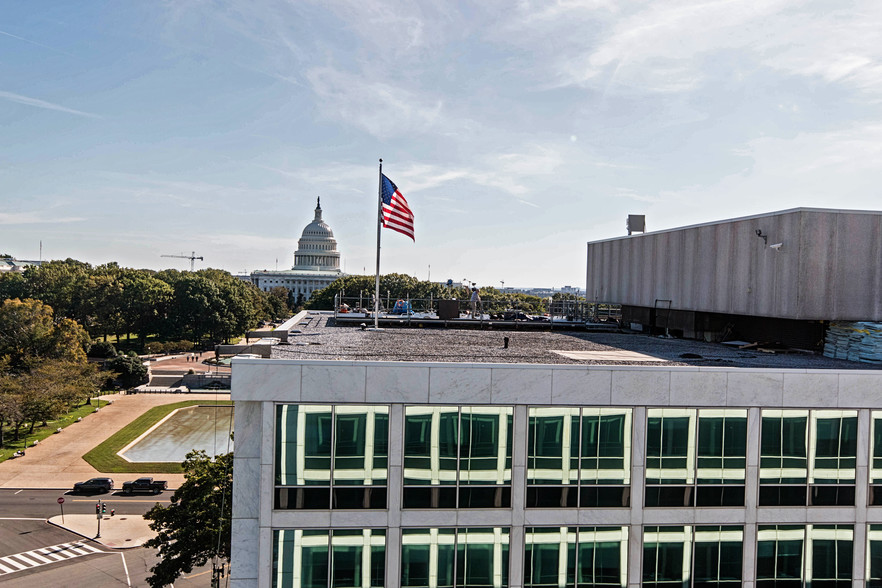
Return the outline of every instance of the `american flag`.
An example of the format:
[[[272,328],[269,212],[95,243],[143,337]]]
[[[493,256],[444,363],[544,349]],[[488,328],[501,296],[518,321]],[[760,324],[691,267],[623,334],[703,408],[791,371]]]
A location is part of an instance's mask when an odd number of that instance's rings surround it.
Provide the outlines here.
[[[391,229],[406,235],[415,241],[414,234],[414,216],[406,200],[395,184],[384,175],[382,175],[383,227]]]

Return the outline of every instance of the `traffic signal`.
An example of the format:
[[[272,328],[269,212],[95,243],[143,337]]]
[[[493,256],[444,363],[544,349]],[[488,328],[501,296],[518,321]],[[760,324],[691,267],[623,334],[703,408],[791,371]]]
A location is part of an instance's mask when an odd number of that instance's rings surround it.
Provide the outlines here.
[[[101,505],[101,515],[106,514],[106,503],[102,502]]]
[[[96,515],[102,514],[101,513],[101,507],[100,503],[96,503]]]

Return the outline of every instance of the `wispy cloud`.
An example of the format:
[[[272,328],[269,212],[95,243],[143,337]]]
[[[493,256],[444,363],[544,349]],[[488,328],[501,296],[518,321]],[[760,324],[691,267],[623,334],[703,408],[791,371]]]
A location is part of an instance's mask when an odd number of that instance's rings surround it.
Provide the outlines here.
[[[95,114],[69,108],[61,105],[22,95],[4,91],[0,91],[0,98],[13,102],[25,105],[50,110],[57,111],[90,118],[102,118]]]
[[[643,92],[685,92],[697,88],[709,78],[730,74],[737,77],[739,64],[748,72],[762,66],[788,74],[818,78],[825,82],[845,85],[863,92],[882,95],[882,45],[877,41],[882,22],[882,6],[874,0],[856,0],[844,4],[836,0],[806,3],[795,0],[772,0],[748,3],[737,0],[672,0],[665,2],[606,3],[558,2],[539,10],[529,2],[520,2],[518,10],[512,10],[493,41],[518,46],[538,56],[543,69],[534,69],[534,75],[553,86],[589,86]],[[734,62],[726,62],[726,55],[734,56]]]
[[[357,126],[376,137],[385,139],[403,135],[422,134],[442,128],[449,130],[442,122],[443,102],[437,98],[427,98],[392,83],[374,80],[330,67],[321,67],[310,70],[306,75],[318,100],[318,106],[328,119]]]
[[[6,36],[14,39],[46,49],[59,53],[66,55],[70,55],[70,54],[47,45],[10,33],[6,31],[0,30],[0,35]]]
[[[0,212],[0,225],[48,224],[60,224],[78,222],[86,220],[84,217],[55,217],[42,213],[33,212],[15,213],[10,213]]]

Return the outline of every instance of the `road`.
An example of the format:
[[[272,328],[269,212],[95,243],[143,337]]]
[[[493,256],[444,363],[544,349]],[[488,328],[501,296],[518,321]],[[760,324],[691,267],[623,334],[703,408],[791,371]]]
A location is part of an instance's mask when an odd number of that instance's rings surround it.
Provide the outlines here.
[[[0,584],[5,588],[32,588],[36,586],[67,587],[92,587],[117,586],[146,587],[150,569],[157,561],[155,550],[143,548],[113,550],[47,523],[46,518],[60,514],[57,498],[64,496],[64,514],[93,514],[96,501],[102,500],[119,515],[142,515],[156,503],[168,503],[172,492],[166,492],[158,496],[128,496],[109,494],[90,496],[71,495],[59,490],[28,490],[0,489]],[[175,588],[209,588],[211,566],[194,570],[174,583]]]

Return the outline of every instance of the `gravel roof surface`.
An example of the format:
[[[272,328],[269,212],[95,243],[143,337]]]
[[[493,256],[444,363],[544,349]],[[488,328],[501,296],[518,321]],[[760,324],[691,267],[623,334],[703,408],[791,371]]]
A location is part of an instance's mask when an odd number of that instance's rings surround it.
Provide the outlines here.
[[[827,358],[819,354],[799,353],[767,353],[754,350],[741,350],[720,344],[681,339],[667,339],[638,334],[602,333],[589,333],[582,331],[532,331],[466,330],[435,328],[391,328],[379,332],[363,331],[359,328],[333,326],[333,316],[313,315],[297,326],[301,332],[289,334],[289,344],[275,346],[271,356],[276,359],[357,360],[435,362],[516,363],[594,365],[665,365],[809,369],[880,369],[874,365]],[[592,359],[584,360],[570,359],[553,351],[631,351],[656,357],[658,361],[631,361]],[[504,336],[509,338],[509,347],[504,349]]]

